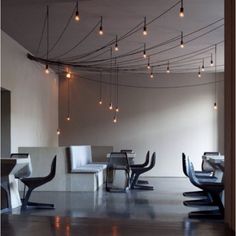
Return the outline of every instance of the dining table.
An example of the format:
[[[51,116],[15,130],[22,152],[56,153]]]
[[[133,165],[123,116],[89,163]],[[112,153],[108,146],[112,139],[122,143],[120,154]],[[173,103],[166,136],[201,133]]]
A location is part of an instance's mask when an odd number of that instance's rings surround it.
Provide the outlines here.
[[[22,178],[27,177],[31,174],[31,162],[30,157],[24,158],[16,158],[2,157],[0,158],[1,166],[1,185],[2,191],[4,190],[6,194],[6,198],[2,199],[2,204],[3,202],[6,207],[5,209],[11,209],[17,208],[17,207],[21,206],[21,200],[18,187],[18,179]],[[1,209],[2,212],[4,209]]]

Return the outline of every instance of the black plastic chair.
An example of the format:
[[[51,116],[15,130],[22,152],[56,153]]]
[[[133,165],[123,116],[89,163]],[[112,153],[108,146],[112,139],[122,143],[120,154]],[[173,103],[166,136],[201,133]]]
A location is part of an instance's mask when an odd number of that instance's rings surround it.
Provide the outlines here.
[[[130,183],[130,174],[129,176],[130,168],[129,161],[126,152],[111,152],[108,161],[106,172],[106,191],[111,192],[111,191],[118,192],[123,192],[129,189]],[[113,185],[115,176],[116,176],[116,171],[124,171],[124,172],[126,179],[125,183],[123,188],[116,187]]]
[[[23,210],[27,208],[27,206],[35,207],[37,208],[44,209],[54,209],[54,204],[40,203],[33,202],[29,202],[29,199],[33,190],[38,187],[45,184],[50,181],[55,177],[56,171],[56,155],[53,159],[51,166],[51,170],[49,174],[47,176],[43,177],[36,177],[22,178],[21,180],[28,188],[28,190],[25,196],[23,196],[21,209]]]
[[[136,164],[130,165],[131,171],[132,171],[131,174],[131,183],[134,177],[134,171],[133,173],[132,169],[136,168],[140,167],[138,168],[143,168],[147,166],[149,164],[150,156],[150,151],[148,151],[146,155],[144,163],[140,164]],[[144,180],[139,180],[138,179],[137,184],[148,184],[148,181]]]
[[[214,181],[218,180],[213,176],[212,177],[212,172],[196,171],[195,170],[195,175],[199,178],[201,178],[204,182],[206,178],[206,181]],[[208,194],[206,192],[202,191],[192,191],[190,192],[185,192],[184,191],[183,196],[188,197],[208,197]],[[188,159],[184,153],[182,153],[182,165],[183,171],[186,177],[189,177],[188,170]]]
[[[154,189],[153,186],[141,185],[137,183],[138,181],[139,176],[144,173],[150,170],[155,166],[156,158],[156,154],[155,151],[152,155],[150,164],[148,165],[150,166],[142,167],[135,167],[131,168],[132,172],[132,174],[131,174],[133,177],[131,181],[131,189],[149,190],[153,190]]]
[[[189,214],[189,218],[204,218],[219,219],[223,219],[224,217],[224,208],[223,204],[221,200],[221,196],[224,189],[224,185],[223,183],[213,182],[203,182],[196,177],[193,164],[189,161],[189,167],[188,171],[189,175],[189,178],[192,184],[197,187],[208,193],[211,198],[212,202],[212,206],[217,206],[219,210],[212,210],[200,211],[190,212]]]

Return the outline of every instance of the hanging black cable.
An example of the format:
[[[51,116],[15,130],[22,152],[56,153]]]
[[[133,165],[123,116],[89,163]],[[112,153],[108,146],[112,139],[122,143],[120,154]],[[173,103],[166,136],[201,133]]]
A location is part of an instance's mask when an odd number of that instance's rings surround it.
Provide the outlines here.
[[[36,55],[37,57],[42,43],[43,37],[45,31],[47,20],[47,14],[46,12],[44,19],[44,21],[42,29],[40,38],[37,49],[36,50],[35,56]]]
[[[47,36],[46,41],[47,39],[46,45],[47,49],[46,47],[46,58],[48,62],[49,50],[49,7],[47,4],[47,10],[46,14],[47,20]],[[45,68],[45,73],[48,74],[50,73],[48,63],[46,63]]]
[[[71,120],[70,107],[70,78],[66,78],[67,80],[67,113],[66,120],[69,121]]]
[[[102,103],[102,71],[100,71],[100,80],[99,93],[99,105],[102,105],[103,101]]]
[[[217,77],[216,79],[217,73],[217,45],[215,45],[215,69],[214,73],[215,71],[214,76],[215,82],[214,80],[215,84],[214,82],[215,88],[215,96],[214,109],[217,110]]]
[[[110,49],[110,82],[109,91],[110,99],[109,106],[109,110],[112,110],[113,109],[112,100],[112,46]]]

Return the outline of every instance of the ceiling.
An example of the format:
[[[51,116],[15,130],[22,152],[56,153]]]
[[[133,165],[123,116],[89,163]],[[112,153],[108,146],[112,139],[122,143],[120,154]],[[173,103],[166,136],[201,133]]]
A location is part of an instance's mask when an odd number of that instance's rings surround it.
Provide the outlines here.
[[[58,60],[63,60],[59,55],[76,45],[99,21],[101,16],[103,16],[103,21],[104,35],[100,37],[97,33],[99,26],[82,44],[63,57],[72,57],[86,53],[97,49],[115,39],[117,34],[119,38],[142,21],[145,15],[148,22],[162,13],[171,6],[178,2],[178,0],[90,0],[79,0],[80,21],[76,22],[73,18],[61,39],[54,49],[49,54],[49,59],[55,58]],[[180,37],[181,31],[186,35],[194,31],[204,27],[224,17],[224,0],[184,0],[185,17],[181,19],[178,15],[180,4],[158,19],[148,26],[148,36],[142,36],[142,29],[135,33],[131,36],[119,42],[119,52],[113,52],[113,55],[123,55],[130,51],[139,49],[141,52],[121,59],[117,59],[117,63],[127,60],[138,59],[137,61],[127,64],[123,62],[122,66],[140,68],[146,63],[142,59],[142,48],[145,42],[148,48],[166,41],[174,37]],[[39,44],[41,33],[46,12],[46,5],[48,4],[50,9],[49,14],[49,47],[55,43],[65,26],[75,7],[75,1],[67,0],[2,0],[2,30],[8,34],[22,45],[33,54],[36,54],[37,48]],[[166,64],[169,58],[171,66],[173,56],[176,57],[206,48],[224,40],[224,34],[223,19],[217,23],[199,32],[188,37],[184,37],[184,41],[193,40],[185,45],[184,49],[177,47],[170,50],[167,48],[171,48],[179,44],[179,39],[167,45],[151,50],[147,50],[147,54],[155,53],[150,59],[151,62]],[[209,50],[193,57],[183,62],[175,67],[176,72],[182,72],[195,71],[201,64],[200,58],[205,58],[205,66],[208,67],[210,60],[210,54],[214,52],[214,46]],[[101,50],[97,54],[93,54],[88,58],[73,61],[84,63],[93,60],[105,60],[101,66],[108,67],[110,54],[109,48]],[[218,71],[222,71],[224,62],[224,44],[217,45],[217,59]],[[46,48],[46,37],[44,35],[38,56],[45,58]],[[156,70],[164,71],[164,66],[157,66]],[[209,71],[214,69],[209,67]],[[206,33],[211,30],[212,32]]]

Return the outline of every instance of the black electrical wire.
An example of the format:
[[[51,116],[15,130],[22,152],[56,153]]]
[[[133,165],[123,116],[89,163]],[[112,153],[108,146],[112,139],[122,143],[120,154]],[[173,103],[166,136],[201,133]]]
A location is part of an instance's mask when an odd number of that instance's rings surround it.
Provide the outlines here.
[[[36,50],[35,56],[36,55],[37,57],[42,43],[43,37],[45,31],[47,20],[47,14],[46,12],[44,19],[44,21],[42,29],[40,38],[37,49]]]

